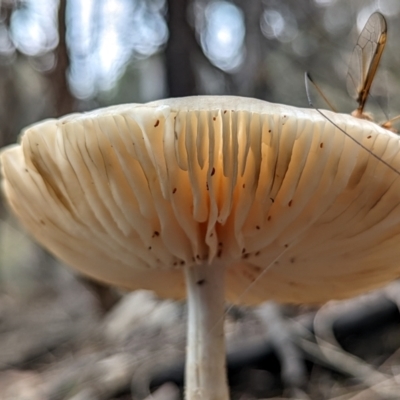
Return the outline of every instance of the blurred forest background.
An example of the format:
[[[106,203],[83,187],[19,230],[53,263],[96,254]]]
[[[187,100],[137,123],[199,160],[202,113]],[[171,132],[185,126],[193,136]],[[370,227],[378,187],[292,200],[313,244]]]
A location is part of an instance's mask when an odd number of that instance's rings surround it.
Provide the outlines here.
[[[374,86],[376,96],[391,102],[384,104],[383,111],[396,114],[400,109],[398,87],[400,60],[399,27],[400,3],[396,0],[363,1],[357,0],[239,1],[183,0],[60,0],[2,0],[0,8],[0,146],[14,142],[21,128],[41,119],[113,104],[132,102],[145,102],[165,97],[201,94],[227,94],[256,97],[270,101],[307,107],[303,75],[308,70],[340,110],[347,113],[354,108],[345,89],[345,80],[351,53],[361,30],[369,16],[379,9],[388,20],[388,43]]]
[[[388,41],[366,110],[372,110],[379,122],[400,114],[400,0],[392,0],[149,0],[0,0],[0,147],[16,142],[22,128],[37,121],[114,104],[144,102],[161,98],[202,94],[219,95],[224,94],[246,96],[308,108],[304,79],[304,71],[309,71],[339,112],[350,113],[357,105],[346,92],[346,77],[351,54],[361,30],[372,13],[379,10],[388,21]],[[87,338],[97,329],[107,331],[107,318],[122,330],[111,334],[114,352],[123,341],[126,350],[125,324],[114,323],[108,311],[121,295],[95,284],[80,280],[32,242],[7,213],[0,199],[0,399],[91,399],[131,398],[118,396],[119,392],[133,396],[134,390],[127,389],[128,376],[132,374],[132,363],[114,359],[105,364],[106,355],[98,351],[103,338],[96,338],[96,345]],[[97,370],[94,380],[92,366],[103,359],[102,371],[123,370],[116,381],[122,382],[88,394],[82,389],[103,375]],[[311,398],[332,398],[340,393],[336,381],[320,373]],[[270,376],[251,375],[252,387],[256,387],[259,378],[272,390],[262,396],[243,391],[241,399],[266,397],[278,394]],[[377,348],[394,349],[400,342],[391,332]],[[145,295],[132,300],[137,308],[157,300]],[[132,349],[141,349],[149,332],[146,327]],[[185,313],[175,309],[168,314],[169,322]],[[314,105],[326,108],[320,97],[313,93]],[[136,317],[129,316],[126,320],[132,322]]]

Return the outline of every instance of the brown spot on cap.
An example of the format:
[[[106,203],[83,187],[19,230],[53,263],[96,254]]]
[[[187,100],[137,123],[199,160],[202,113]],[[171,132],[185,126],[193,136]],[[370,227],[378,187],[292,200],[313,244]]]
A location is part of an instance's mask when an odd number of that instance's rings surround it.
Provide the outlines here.
[[[213,167],[211,172],[211,176],[213,176],[215,173],[215,168]]]
[[[256,228],[258,230],[260,230],[260,226],[257,225]]]
[[[216,121],[216,117],[213,117],[213,121]]]
[[[172,192],[174,195],[176,193],[177,189],[178,188],[174,188]]]
[[[292,200],[290,200],[288,204],[288,205],[290,208],[292,204]]]
[[[271,216],[270,214],[267,218],[268,221],[270,221],[272,217]]]
[[[207,281],[205,279],[201,279],[197,281],[196,284],[200,286],[202,285]]]
[[[324,144],[322,141],[320,144],[320,148],[323,148]]]
[[[368,138],[366,139],[369,139],[373,136],[370,135],[366,137]]]
[[[157,127],[158,126],[160,121],[158,119],[155,123],[154,127]]]

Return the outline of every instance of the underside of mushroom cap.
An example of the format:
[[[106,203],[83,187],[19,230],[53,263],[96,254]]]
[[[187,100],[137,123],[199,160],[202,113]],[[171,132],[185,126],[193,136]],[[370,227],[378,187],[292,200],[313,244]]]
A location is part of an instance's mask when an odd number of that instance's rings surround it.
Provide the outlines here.
[[[344,298],[382,285],[400,275],[400,176],[366,151],[316,111],[274,104],[247,98],[201,96],[111,107],[84,114],[74,114],[58,120],[48,120],[30,127],[23,133],[20,143],[4,150],[1,155],[4,193],[12,208],[24,225],[37,240],[66,263],[94,278],[131,289],[143,288],[154,290],[161,296],[180,298],[185,296],[183,269],[196,264],[226,264],[226,295],[229,300],[252,304],[269,299],[292,302],[320,302],[335,298]],[[358,120],[350,116],[325,112],[338,126],[395,168],[400,169],[399,140],[397,136],[368,121]]]

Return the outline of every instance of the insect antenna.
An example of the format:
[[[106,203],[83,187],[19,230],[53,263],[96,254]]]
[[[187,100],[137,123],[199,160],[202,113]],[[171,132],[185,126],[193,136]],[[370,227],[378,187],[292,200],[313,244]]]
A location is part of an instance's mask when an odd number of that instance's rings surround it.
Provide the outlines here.
[[[313,79],[308,71],[307,73],[306,71],[307,77],[307,79],[311,82],[318,93],[323,99],[330,109],[334,112],[338,112],[337,110],[328,99],[324,94],[323,92]]]

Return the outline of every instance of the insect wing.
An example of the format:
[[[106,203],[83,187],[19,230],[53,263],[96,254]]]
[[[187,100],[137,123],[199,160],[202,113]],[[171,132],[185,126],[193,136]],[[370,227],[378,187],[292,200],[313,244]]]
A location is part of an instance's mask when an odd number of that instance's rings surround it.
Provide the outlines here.
[[[362,114],[366,101],[386,43],[387,33],[387,26],[386,21],[382,14],[375,13],[371,15],[361,33],[352,54],[349,66],[349,70],[347,76],[347,89],[350,96],[357,100],[359,105],[358,112]]]

